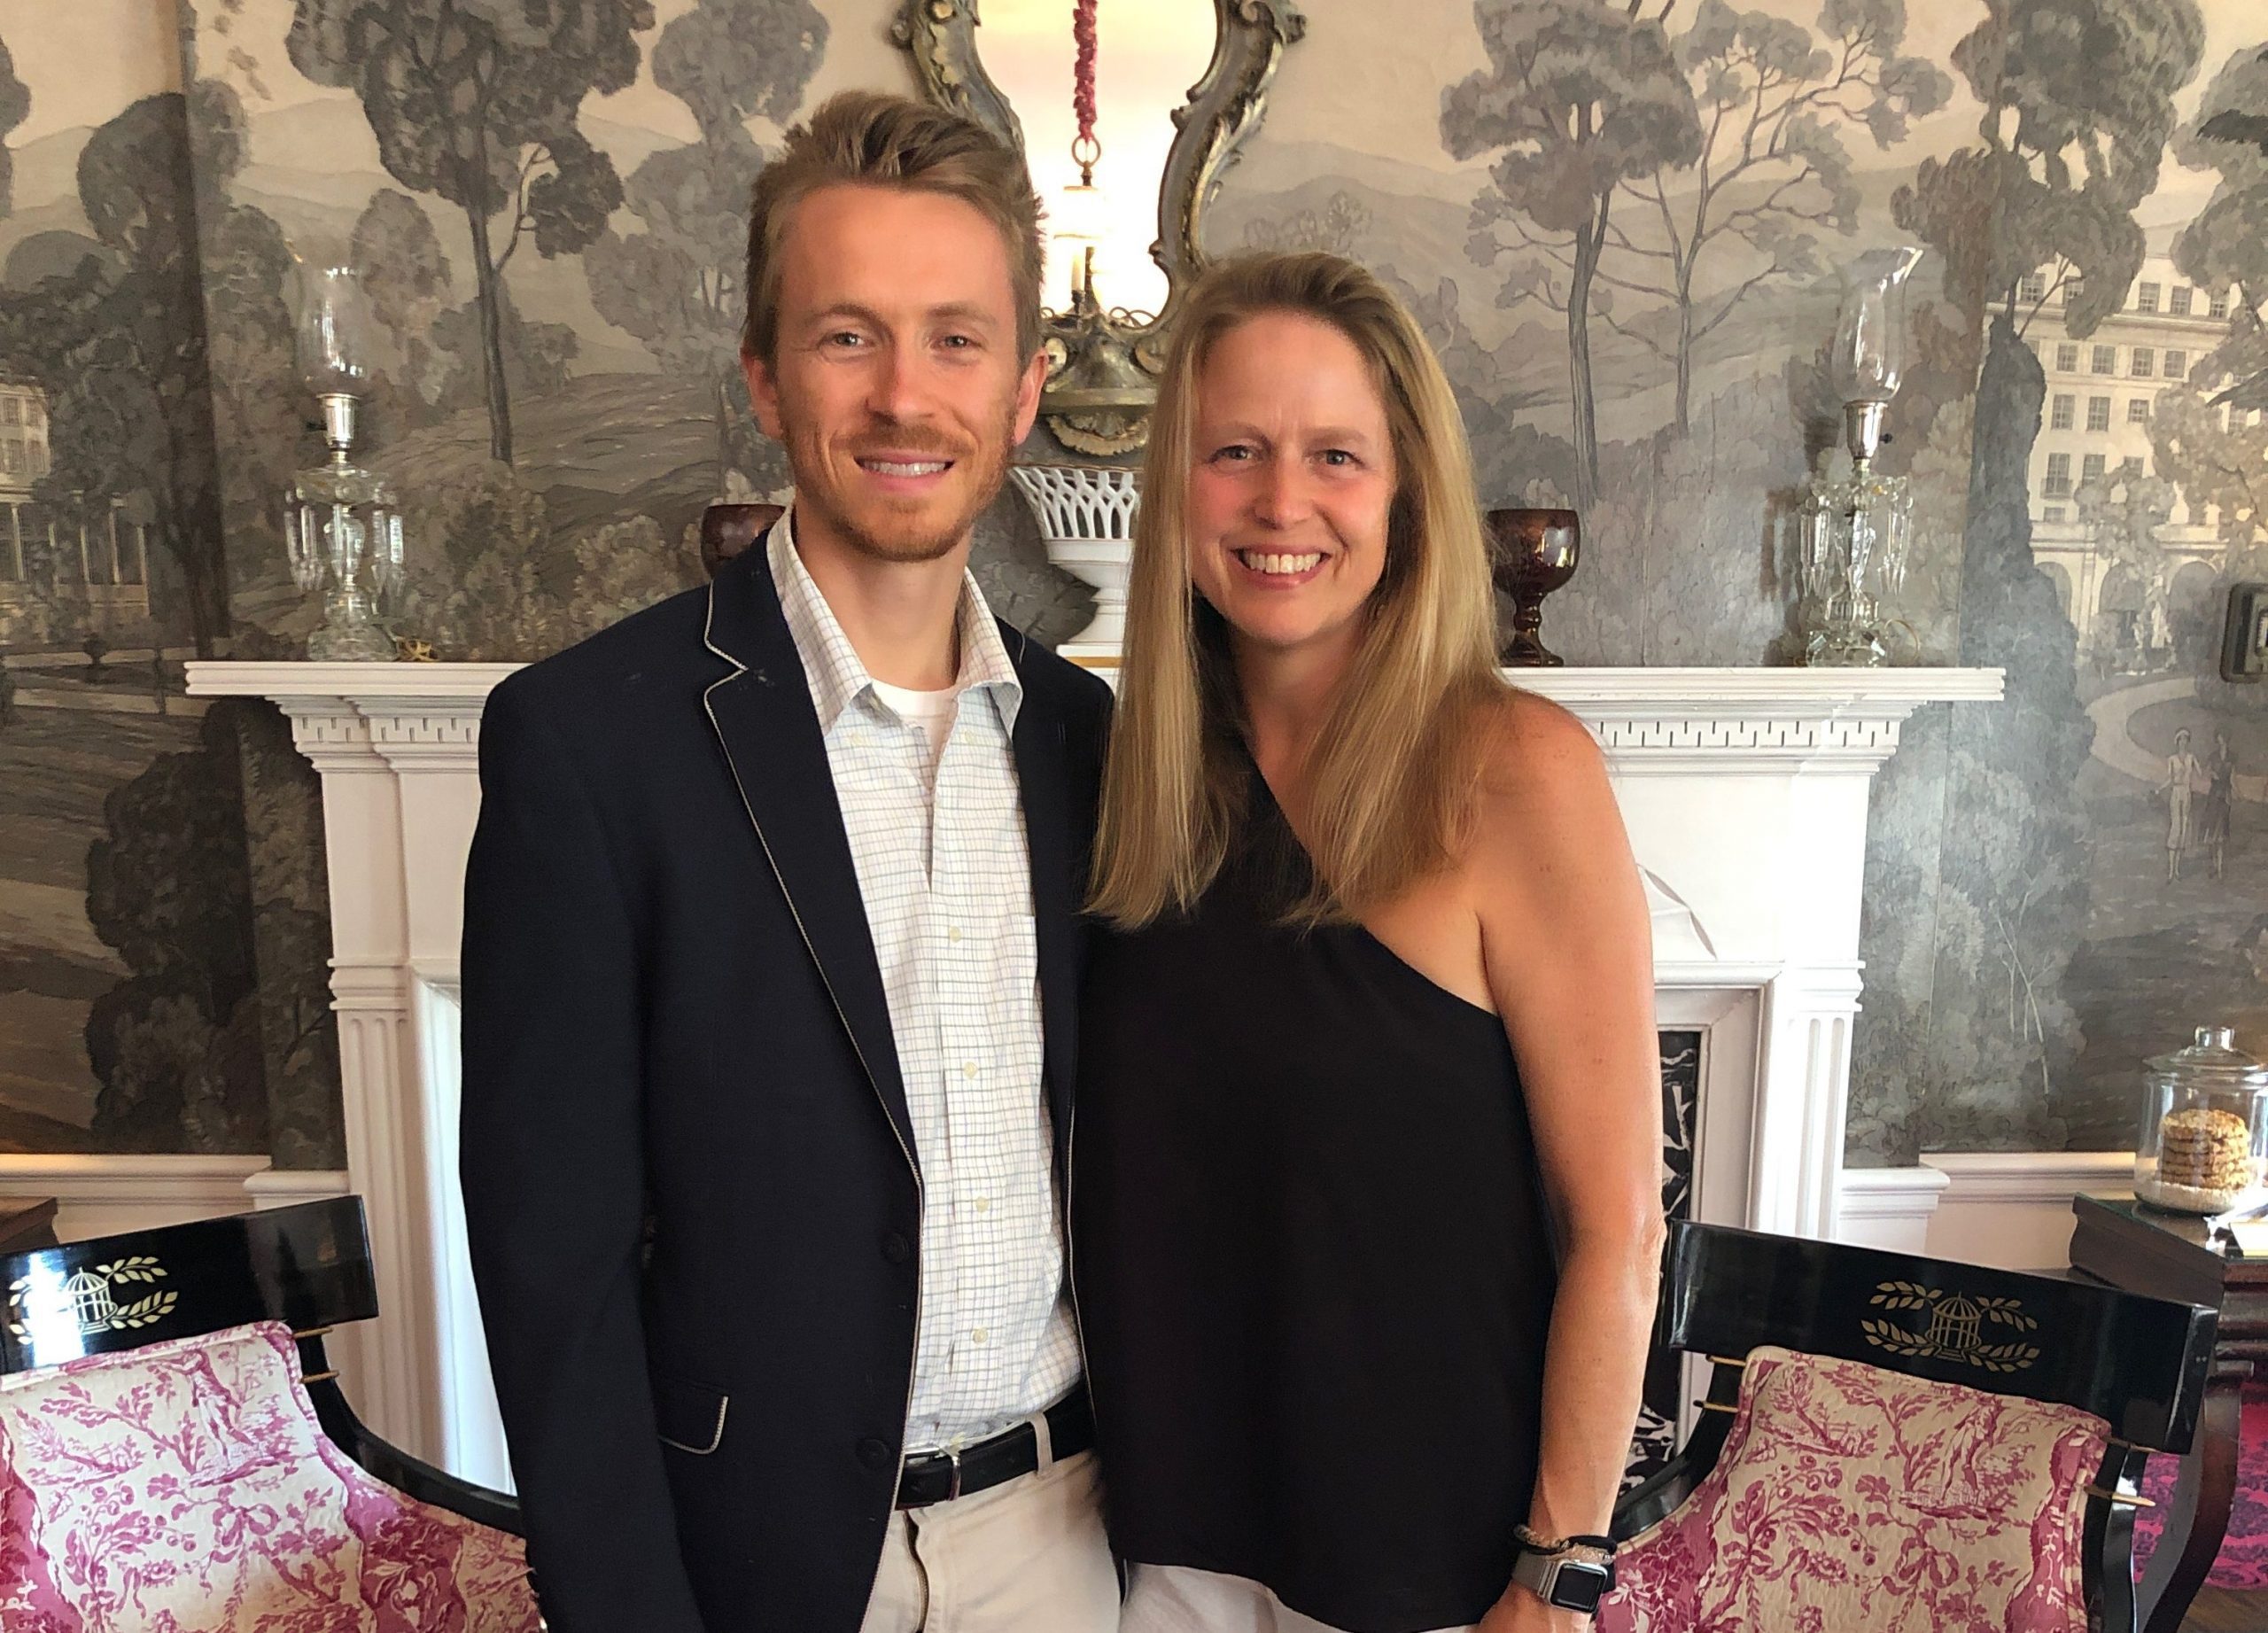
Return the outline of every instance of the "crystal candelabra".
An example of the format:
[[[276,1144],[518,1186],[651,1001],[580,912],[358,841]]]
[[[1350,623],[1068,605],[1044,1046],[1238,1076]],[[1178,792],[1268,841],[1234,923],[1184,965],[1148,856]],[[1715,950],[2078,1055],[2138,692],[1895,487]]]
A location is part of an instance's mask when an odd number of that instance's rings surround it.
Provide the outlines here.
[[[1884,605],[1901,589],[1911,542],[1913,503],[1907,479],[1874,470],[1889,405],[1898,391],[1903,371],[1903,285],[1923,254],[1920,249],[1903,246],[1869,253],[1845,270],[1845,294],[1831,362],[1834,383],[1843,400],[1845,440],[1852,465],[1847,478],[1815,477],[1802,508],[1800,536],[1801,586],[1805,599],[1804,662],[1814,666],[1876,666],[1889,659],[1884,637],[1893,622]]]
[[[301,590],[323,595],[323,623],[308,639],[308,657],[317,661],[381,661],[397,657],[396,644],[380,621],[398,603],[404,583],[404,533],[397,501],[389,483],[353,460],[361,396],[369,388],[370,313],[359,280],[351,268],[314,269],[305,276],[299,340],[302,375],[321,404],[328,463],[296,475],[287,493],[284,533],[294,577]]]

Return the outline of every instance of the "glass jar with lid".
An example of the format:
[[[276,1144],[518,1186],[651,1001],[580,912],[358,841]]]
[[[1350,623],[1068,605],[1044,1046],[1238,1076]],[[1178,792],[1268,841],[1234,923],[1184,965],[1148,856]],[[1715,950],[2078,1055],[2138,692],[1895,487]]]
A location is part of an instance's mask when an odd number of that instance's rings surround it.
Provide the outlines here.
[[[2164,1210],[2214,1215],[2268,1201],[2268,1065],[2235,1048],[2233,1030],[2226,1027],[2198,1028],[2193,1046],[2152,1061],[2136,1154],[2135,1192],[2138,1199]]]

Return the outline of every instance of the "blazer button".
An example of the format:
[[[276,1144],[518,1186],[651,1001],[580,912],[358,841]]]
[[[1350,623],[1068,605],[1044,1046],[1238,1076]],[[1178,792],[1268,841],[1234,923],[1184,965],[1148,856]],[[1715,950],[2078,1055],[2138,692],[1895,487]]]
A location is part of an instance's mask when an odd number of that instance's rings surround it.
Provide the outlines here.
[[[885,1260],[893,1264],[904,1264],[912,1257],[912,1247],[906,1237],[897,1232],[888,1232],[882,1238],[881,1251]]]
[[[868,1468],[879,1471],[889,1466],[892,1460],[891,1447],[880,1438],[869,1437],[861,1440],[857,1446],[858,1459]]]

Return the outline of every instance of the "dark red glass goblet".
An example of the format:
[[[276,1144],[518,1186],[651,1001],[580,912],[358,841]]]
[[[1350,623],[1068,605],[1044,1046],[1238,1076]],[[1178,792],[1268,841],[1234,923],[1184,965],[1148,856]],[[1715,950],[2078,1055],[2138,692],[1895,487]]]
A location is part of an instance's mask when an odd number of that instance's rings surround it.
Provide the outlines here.
[[[1512,508],[1489,510],[1485,517],[1492,540],[1494,584],[1511,598],[1515,607],[1511,632],[1500,651],[1500,662],[1508,666],[1561,666],[1565,661],[1544,646],[1540,633],[1542,600],[1573,577],[1580,560],[1580,522],[1577,511],[1564,509]]]

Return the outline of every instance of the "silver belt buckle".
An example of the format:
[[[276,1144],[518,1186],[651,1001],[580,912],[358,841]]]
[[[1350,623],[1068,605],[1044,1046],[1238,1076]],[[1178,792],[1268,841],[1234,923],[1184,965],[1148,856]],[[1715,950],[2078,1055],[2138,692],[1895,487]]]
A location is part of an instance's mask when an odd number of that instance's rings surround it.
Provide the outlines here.
[[[944,1450],[949,1462],[950,1473],[949,1488],[944,1500],[948,1502],[958,1498],[961,1490],[961,1454],[958,1448],[949,1447]]]

